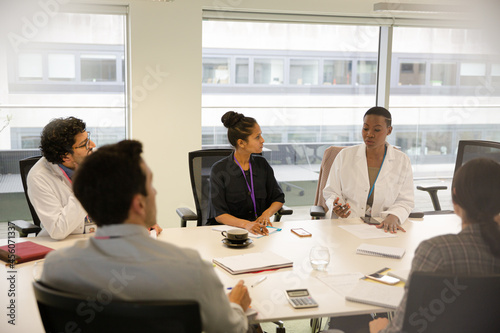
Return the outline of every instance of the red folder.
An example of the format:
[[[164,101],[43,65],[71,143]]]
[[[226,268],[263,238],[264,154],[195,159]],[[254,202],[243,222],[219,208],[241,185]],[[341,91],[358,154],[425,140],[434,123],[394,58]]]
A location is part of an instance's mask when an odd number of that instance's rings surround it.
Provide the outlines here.
[[[43,259],[46,255],[48,253],[54,249],[45,246],[34,243],[30,241],[26,241],[0,247],[0,259],[8,263],[14,264],[27,262],[35,260]],[[11,260],[13,253],[8,250],[15,250],[15,260],[13,263]]]

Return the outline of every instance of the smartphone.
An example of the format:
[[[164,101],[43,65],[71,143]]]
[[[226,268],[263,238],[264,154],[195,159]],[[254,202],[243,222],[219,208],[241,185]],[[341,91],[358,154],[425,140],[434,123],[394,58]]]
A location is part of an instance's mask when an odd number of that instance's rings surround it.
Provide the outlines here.
[[[311,237],[312,235],[311,233],[302,228],[292,228],[291,231],[293,233],[300,237]]]
[[[391,285],[398,284],[396,283],[400,282],[400,279],[390,276],[386,275],[383,275],[379,273],[372,273],[374,274],[366,275],[366,278],[372,279],[377,281],[383,283]]]
[[[308,290],[306,289],[296,289],[292,290],[286,290],[286,296],[290,304],[295,308],[305,308],[318,307],[318,305],[316,301],[310,296]]]
[[[378,225],[381,223],[372,217],[361,217],[361,218],[365,224],[366,223],[372,225]]]

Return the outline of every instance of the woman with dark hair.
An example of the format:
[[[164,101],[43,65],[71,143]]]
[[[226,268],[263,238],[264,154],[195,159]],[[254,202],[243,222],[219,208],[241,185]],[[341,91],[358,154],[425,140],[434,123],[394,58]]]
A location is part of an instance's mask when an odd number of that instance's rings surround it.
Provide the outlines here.
[[[391,332],[401,332],[406,305],[408,287],[411,282],[411,273],[415,271],[446,273],[457,275],[487,275],[500,273],[500,206],[497,201],[500,196],[500,164],[490,159],[474,159],[462,166],[455,174],[452,185],[452,199],[455,213],[462,219],[462,231],[456,235],[452,234],[439,236],[422,242],[416,250],[411,269],[409,282],[405,285],[406,293],[397,310],[393,320],[389,323],[387,318],[381,318],[370,322],[370,332],[375,333],[381,331],[385,333]]]
[[[271,226],[270,218],[284,205],[284,195],[275,178],[273,170],[264,157],[257,155],[262,152],[264,140],[261,129],[255,119],[233,111],[229,111],[222,116],[221,121],[228,130],[227,135],[229,141],[235,151],[229,156],[219,161],[213,165],[210,178],[210,206],[208,224],[224,224],[244,228],[255,234],[268,235],[267,225]]]
[[[405,222],[414,206],[414,199],[413,176],[410,160],[407,155],[386,142],[386,137],[392,133],[392,118],[390,112],[382,107],[373,107],[366,112],[363,118],[362,136],[364,143],[360,145],[344,148],[336,157],[331,168],[329,176],[323,192],[327,206],[332,218],[363,217],[376,217],[380,216],[384,219],[378,227],[390,232],[395,233],[398,229],[405,231],[400,225]]]

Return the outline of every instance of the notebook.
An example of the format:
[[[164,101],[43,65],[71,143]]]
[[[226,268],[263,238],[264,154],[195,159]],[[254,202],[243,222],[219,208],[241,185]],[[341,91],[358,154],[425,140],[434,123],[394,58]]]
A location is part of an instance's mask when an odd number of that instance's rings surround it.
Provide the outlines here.
[[[399,259],[402,258],[405,253],[405,249],[404,248],[384,246],[369,244],[363,243],[357,248],[356,253],[359,254],[377,256]]]
[[[404,295],[404,288],[376,283],[360,280],[356,285],[346,296],[346,300],[362,303],[393,309],[396,309]]]
[[[8,263],[16,264],[21,263],[42,259],[46,256],[46,254],[54,249],[34,243],[30,241],[26,241],[17,243],[3,246],[0,247],[0,259]],[[13,263],[11,260],[12,253],[8,250],[15,250],[15,258]]]
[[[257,253],[250,253],[228,257],[214,258],[213,262],[233,275],[259,271],[277,269],[279,268],[292,267],[294,262],[288,259],[271,252],[259,252]]]

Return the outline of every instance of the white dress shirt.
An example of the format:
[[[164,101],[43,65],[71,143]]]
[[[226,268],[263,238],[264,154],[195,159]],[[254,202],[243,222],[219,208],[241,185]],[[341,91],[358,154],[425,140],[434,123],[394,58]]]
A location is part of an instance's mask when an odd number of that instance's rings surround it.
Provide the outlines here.
[[[366,145],[363,144],[345,148],[338,154],[334,161],[326,184],[323,193],[331,218],[337,218],[336,214],[332,214],[333,202],[338,196],[340,204],[349,203],[351,213],[349,218],[365,216],[366,207],[370,186],[366,154]],[[384,218],[390,214],[397,216],[401,224],[405,221],[414,207],[414,199],[413,176],[410,160],[407,155],[387,143],[387,153],[375,184],[373,192],[374,198],[371,216]]]
[[[74,195],[71,182],[64,174],[58,165],[48,162],[43,156],[32,168],[29,173],[27,179],[28,194],[31,202],[41,222],[42,230],[38,236],[49,236],[54,239],[59,240],[66,238],[69,234],[82,234],[84,231],[85,218],[88,214]]]

